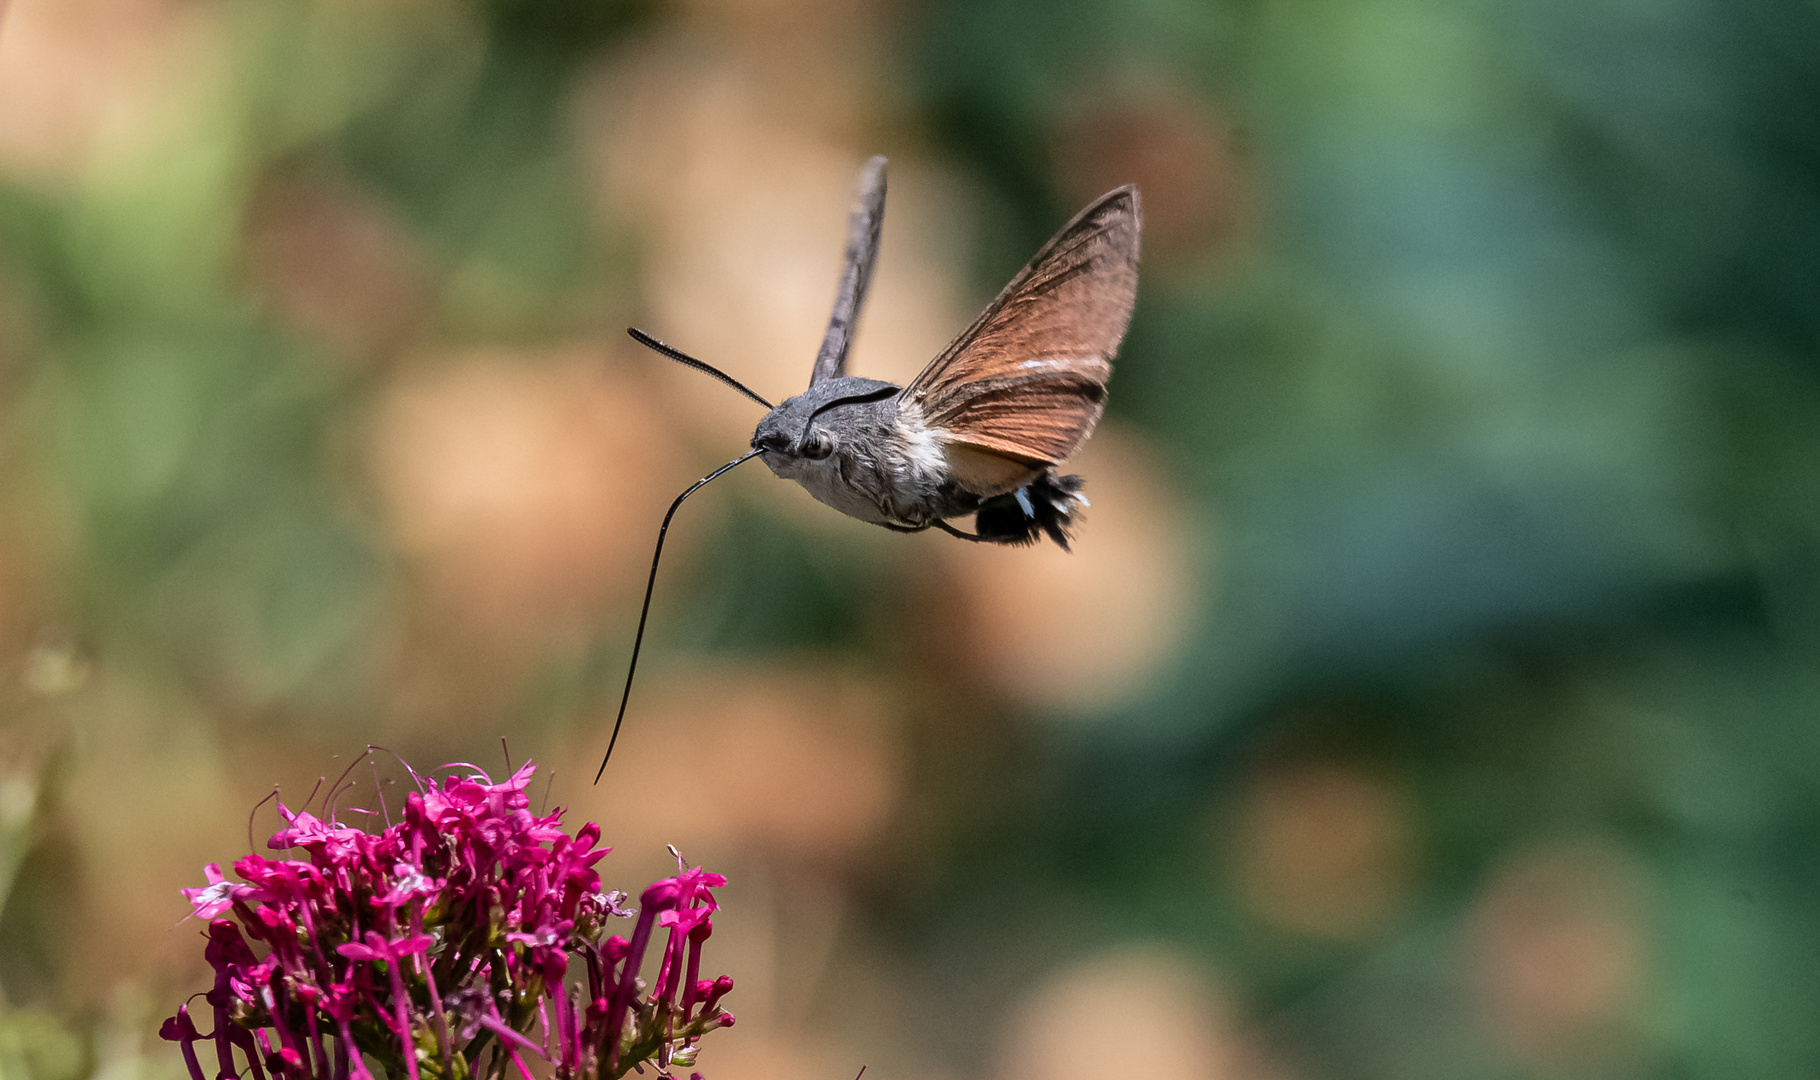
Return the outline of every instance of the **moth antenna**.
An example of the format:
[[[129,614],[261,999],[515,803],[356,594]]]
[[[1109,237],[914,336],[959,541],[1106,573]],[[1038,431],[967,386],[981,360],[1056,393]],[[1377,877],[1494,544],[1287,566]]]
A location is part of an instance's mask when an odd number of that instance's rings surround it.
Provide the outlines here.
[[[712,366],[672,347],[636,328],[628,327],[628,334],[641,344],[672,360],[710,376],[735,390],[769,410],[775,408],[772,404],[727,374]]]
[[[869,391],[840,397],[824,403],[814,409],[806,421],[797,441],[798,447],[807,441],[814,419],[824,412],[841,405],[873,403],[895,395],[901,392],[902,388],[892,385]]]
[[[688,487],[674,501],[662,519],[644,597],[622,698],[607,750],[594,782],[598,784],[613,751],[625,715],[648,617],[659,562],[667,531],[674,516],[684,501],[696,491],[728,471],[759,455],[762,451],[752,450],[715,470]]]

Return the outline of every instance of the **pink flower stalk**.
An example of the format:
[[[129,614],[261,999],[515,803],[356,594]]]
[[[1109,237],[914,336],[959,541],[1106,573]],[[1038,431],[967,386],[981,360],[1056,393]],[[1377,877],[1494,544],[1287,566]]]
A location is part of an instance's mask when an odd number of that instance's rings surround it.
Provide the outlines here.
[[[249,855],[233,865],[241,881],[229,881],[216,863],[205,867],[206,886],[183,890],[196,917],[210,920],[205,954],[216,981],[204,997],[213,1014],[213,1031],[201,1033],[186,1004],[164,1023],[162,1037],[179,1043],[192,1080],[208,1080],[198,1050],[213,1044],[217,1080],[374,1080],[376,1063],[390,1080],[502,1080],[510,1070],[520,1079],[609,1080],[651,1061],[661,1077],[694,1063],[702,1035],[735,1022],[720,1006],[732,979],[698,980],[700,955],[725,877],[678,863],[679,872],[644,889],[637,912],[623,908],[624,892],[603,892],[594,864],[608,853],[591,821],[571,836],[560,827],[562,812],[533,816],[526,791],[535,768],[529,763],[498,785],[478,769],[407,797],[402,822],[371,833],[278,805],[287,826],[272,836],[267,847],[306,855],[294,862]],[[658,930],[666,931],[656,983],[650,989],[637,975]],[[607,935],[609,920],[637,915],[631,938]]]

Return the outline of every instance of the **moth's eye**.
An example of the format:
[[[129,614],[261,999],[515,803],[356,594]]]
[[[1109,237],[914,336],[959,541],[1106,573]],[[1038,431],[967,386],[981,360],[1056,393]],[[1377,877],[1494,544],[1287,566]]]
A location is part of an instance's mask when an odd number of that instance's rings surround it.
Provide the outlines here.
[[[821,460],[830,456],[833,451],[833,440],[827,432],[820,430],[815,430],[804,440],[800,450],[802,456],[814,460]]]

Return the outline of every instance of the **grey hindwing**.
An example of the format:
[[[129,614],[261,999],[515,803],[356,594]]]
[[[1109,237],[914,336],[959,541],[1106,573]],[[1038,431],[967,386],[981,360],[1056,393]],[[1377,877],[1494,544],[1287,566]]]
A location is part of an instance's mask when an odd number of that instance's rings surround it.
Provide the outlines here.
[[[861,170],[849,218],[849,229],[842,274],[829,324],[812,371],[810,386],[844,375],[851,341],[877,259],[886,192],[886,158],[875,155]]]

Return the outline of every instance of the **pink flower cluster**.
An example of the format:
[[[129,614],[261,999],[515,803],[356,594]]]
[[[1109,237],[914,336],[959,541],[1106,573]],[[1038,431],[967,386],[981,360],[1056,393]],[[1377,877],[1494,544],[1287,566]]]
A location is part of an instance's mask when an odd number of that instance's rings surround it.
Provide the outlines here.
[[[720,1006],[732,979],[700,980],[701,951],[718,905],[710,892],[726,879],[695,867],[645,888],[636,913],[623,907],[625,893],[603,892],[594,865],[607,853],[592,822],[570,836],[560,826],[561,811],[537,817],[525,793],[535,768],[528,763],[502,784],[478,771],[426,785],[408,796],[400,822],[373,833],[278,806],[288,826],[271,837],[268,848],[307,855],[291,861],[249,855],[234,864],[241,883],[226,880],[217,863],[206,867],[208,886],[183,890],[197,917],[210,920],[205,955],[214,972],[212,1033],[200,1033],[186,1005],[163,1024],[162,1037],[180,1043],[192,1080],[207,1080],[197,1053],[212,1044],[220,1080],[250,1074],[257,1080],[374,1080],[371,1061],[391,1080],[466,1080],[484,1077],[614,1078],[649,1061],[661,1072],[693,1065],[702,1035],[735,1022]],[[637,977],[657,931],[667,931],[654,984]],[[606,935],[610,920],[637,915],[630,938]],[[567,982],[575,959],[586,975]]]

